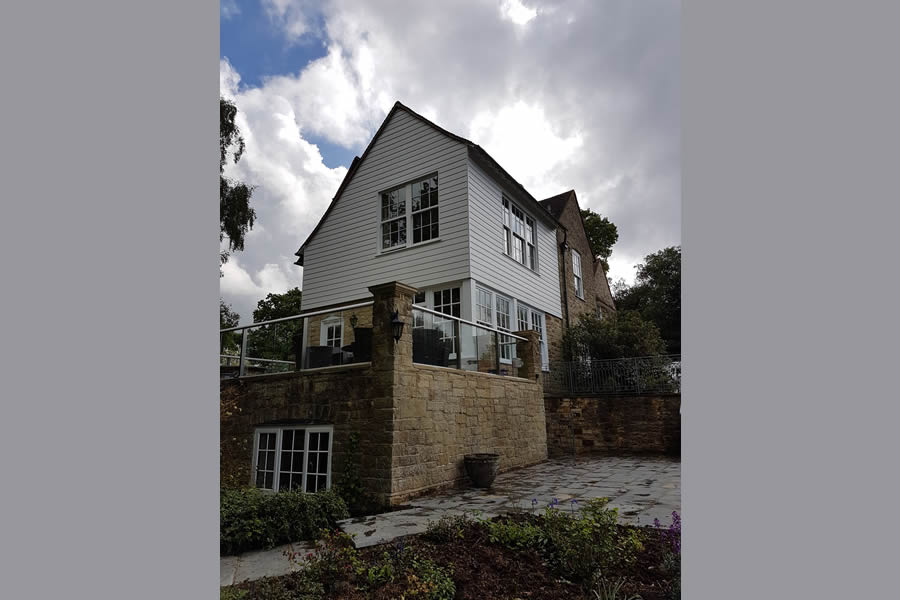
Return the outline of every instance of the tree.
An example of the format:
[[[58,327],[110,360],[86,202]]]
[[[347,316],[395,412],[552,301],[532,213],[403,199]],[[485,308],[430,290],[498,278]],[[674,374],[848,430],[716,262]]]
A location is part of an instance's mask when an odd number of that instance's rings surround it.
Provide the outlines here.
[[[239,353],[240,349],[240,334],[237,332],[228,332],[221,335],[220,345],[220,353],[228,355],[235,355]],[[239,324],[239,314],[233,311],[230,305],[226,304],[220,297],[220,329],[235,327]]]
[[[254,189],[238,181],[224,176],[224,168],[230,156],[236,164],[245,150],[244,141],[234,120],[238,110],[232,102],[220,97],[220,242],[228,237],[228,248],[220,253],[220,267],[226,263],[231,252],[244,249],[245,234],[252,228],[255,218],[255,211],[249,204]]]
[[[262,358],[278,360],[295,360],[298,340],[302,334],[303,328],[302,320],[298,319],[264,326],[250,331],[248,342],[248,355],[253,358]],[[302,291],[296,287],[282,294],[269,293],[264,299],[258,301],[257,306],[253,313],[253,323],[273,320],[296,315],[301,312]]]
[[[604,273],[608,273],[609,269],[608,260],[612,252],[612,247],[618,239],[617,227],[605,217],[603,217],[589,209],[582,209],[581,211],[587,236],[593,250],[596,254],[595,258],[599,259],[604,269]]]
[[[615,301],[618,310],[637,310],[643,318],[656,324],[666,344],[669,353],[680,353],[681,321],[681,246],[665,248],[645,257],[645,262],[637,266],[636,282],[633,286],[616,286]]]
[[[652,356],[662,354],[665,350],[665,344],[656,325],[646,320],[636,311],[620,311],[600,316],[594,313],[584,313],[577,323],[566,330],[563,337],[563,350],[567,360],[575,360],[584,359],[597,360]]]

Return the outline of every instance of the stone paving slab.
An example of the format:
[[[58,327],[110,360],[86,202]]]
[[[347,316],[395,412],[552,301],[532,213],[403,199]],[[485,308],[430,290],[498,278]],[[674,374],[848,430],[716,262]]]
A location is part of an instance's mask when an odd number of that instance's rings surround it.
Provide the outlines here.
[[[237,556],[226,556],[220,558],[220,586],[225,586],[249,580],[255,580],[263,577],[283,575],[299,569],[298,565],[292,563],[283,553],[290,548],[303,555],[313,550],[313,545],[305,543],[295,543],[278,546],[272,549],[248,552]]]
[[[556,497],[561,509],[576,511],[591,498],[609,497],[611,507],[619,508],[620,522],[637,525],[651,525],[655,517],[667,526],[673,511],[681,512],[680,497],[680,460],[657,457],[586,457],[577,459],[553,459],[537,465],[500,474],[490,490],[469,489],[451,490],[411,500],[407,509],[366,517],[349,519],[338,523],[343,531],[354,536],[354,542],[358,548],[387,543],[398,537],[425,532],[429,521],[437,521],[442,515],[478,512],[482,518],[491,518],[508,512],[542,510]],[[247,553],[239,556],[221,558],[221,585],[228,585],[246,580],[285,574],[297,568],[282,553],[290,544],[270,550]],[[312,549],[311,544],[294,544],[293,548],[304,555]]]

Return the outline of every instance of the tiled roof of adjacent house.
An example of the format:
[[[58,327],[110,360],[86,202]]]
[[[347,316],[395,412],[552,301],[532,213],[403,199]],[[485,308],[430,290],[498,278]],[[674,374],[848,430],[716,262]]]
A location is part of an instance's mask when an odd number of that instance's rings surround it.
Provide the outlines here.
[[[570,190],[540,201],[538,203],[548,210],[556,219],[560,218],[566,202],[570,196],[574,193],[574,190]]]

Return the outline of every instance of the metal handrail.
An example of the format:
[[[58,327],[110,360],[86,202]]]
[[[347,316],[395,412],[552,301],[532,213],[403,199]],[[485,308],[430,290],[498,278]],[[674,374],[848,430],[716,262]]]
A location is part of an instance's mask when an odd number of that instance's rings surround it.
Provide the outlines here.
[[[369,306],[374,305],[374,300],[365,302],[326,309],[301,313],[291,316],[239,326],[228,328],[220,329],[220,334],[223,333],[261,326],[271,324],[325,314]]]
[[[413,311],[418,310],[450,320],[452,319],[465,324],[490,331],[505,336],[511,337],[518,340],[527,341],[524,337],[518,336],[512,333],[482,324],[473,322],[451,315],[430,309],[426,307],[417,305],[413,305]]]

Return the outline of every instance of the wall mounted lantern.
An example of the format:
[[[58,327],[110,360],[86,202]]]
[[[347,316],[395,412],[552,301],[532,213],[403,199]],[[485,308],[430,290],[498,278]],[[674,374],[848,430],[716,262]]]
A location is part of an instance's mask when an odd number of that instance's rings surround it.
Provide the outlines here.
[[[391,314],[392,319],[391,322],[391,327],[394,340],[397,342],[401,339],[403,331],[404,326],[404,322],[400,319],[398,311],[393,310]]]

